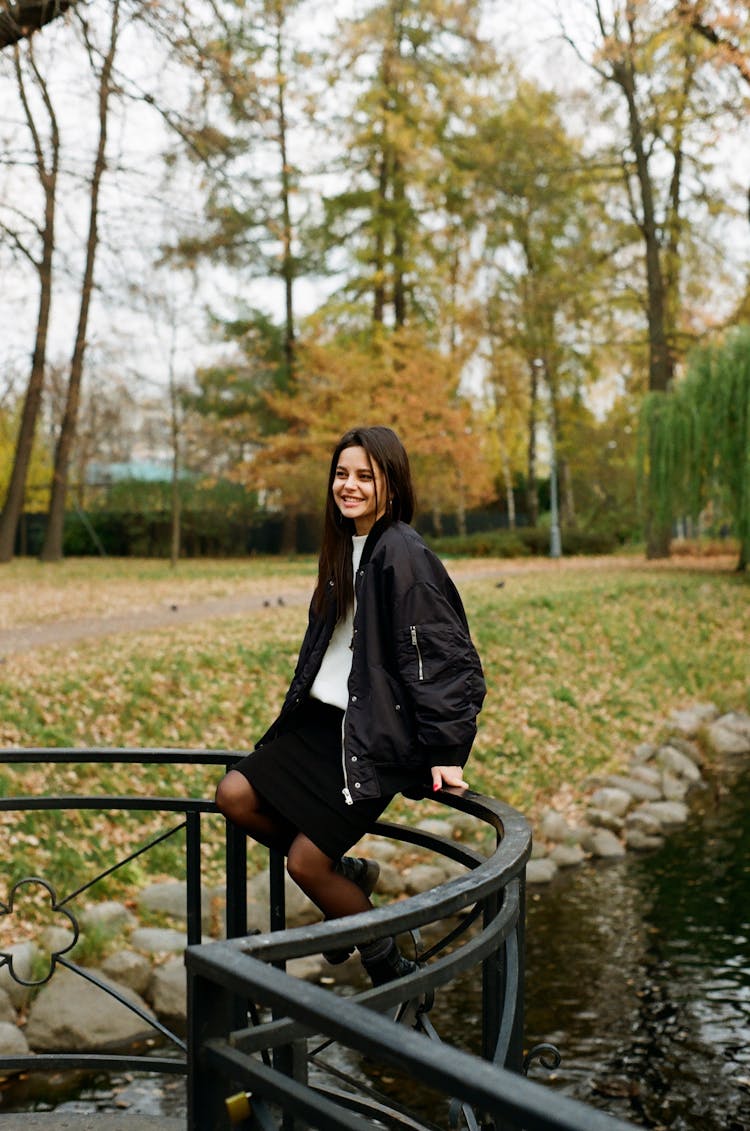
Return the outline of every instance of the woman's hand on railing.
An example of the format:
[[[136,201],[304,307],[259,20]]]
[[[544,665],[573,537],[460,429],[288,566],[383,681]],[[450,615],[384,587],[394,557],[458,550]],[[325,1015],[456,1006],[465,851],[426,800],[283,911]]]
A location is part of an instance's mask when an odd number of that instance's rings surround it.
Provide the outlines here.
[[[468,784],[463,778],[463,772],[461,766],[434,766],[431,768],[433,787],[433,791],[437,791],[445,786],[457,788],[468,788]]]

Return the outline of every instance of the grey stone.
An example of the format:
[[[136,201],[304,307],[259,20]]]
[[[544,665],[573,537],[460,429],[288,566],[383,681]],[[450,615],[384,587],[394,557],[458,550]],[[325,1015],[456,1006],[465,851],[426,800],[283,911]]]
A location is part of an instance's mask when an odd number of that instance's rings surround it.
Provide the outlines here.
[[[144,996],[148,988],[151,977],[151,965],[147,958],[131,950],[120,950],[106,957],[102,964],[102,970],[105,975],[120,984],[128,987],[139,995]]]
[[[42,933],[40,937],[40,941],[43,947],[51,953],[61,954],[67,952],[74,940],[75,936],[73,931],[63,927],[53,926],[49,926]]]
[[[339,978],[339,966],[333,967],[325,961],[322,955],[310,955],[290,960],[287,964],[287,973],[291,976],[305,981],[318,982],[322,979],[332,976],[336,982],[343,980]],[[362,966],[356,953],[344,965],[348,966],[346,980],[349,980],[349,975],[353,973],[359,979],[362,974]]]
[[[380,875],[378,881],[377,890],[378,894],[385,896],[397,897],[403,894],[405,890],[405,879],[400,868],[393,863],[382,861],[380,864]]]
[[[556,863],[548,857],[540,860],[532,860],[527,863],[526,870],[526,878],[528,884],[546,884],[552,881],[558,872],[558,867]]]
[[[402,850],[400,846],[394,841],[388,841],[381,838],[367,837],[350,853],[354,855],[363,856],[376,859],[380,863],[392,861],[395,857],[399,856]]]
[[[694,737],[709,723],[717,717],[718,711],[714,704],[708,703],[700,704],[700,703],[673,711],[669,717],[669,722],[675,729],[688,737]]]
[[[643,763],[632,763],[628,773],[629,777],[653,786],[659,787],[661,784],[661,774],[659,769],[654,765]],[[656,748],[652,747],[653,754],[656,752]]]
[[[626,821],[626,826],[627,834],[634,830],[646,836],[660,836],[662,831],[662,824],[656,817],[646,812],[642,809],[638,809],[628,814]]]
[[[665,828],[675,827],[684,824],[688,818],[689,812],[686,804],[677,801],[648,802],[642,806],[642,811],[646,814],[652,816]]]
[[[650,835],[637,828],[631,828],[626,831],[625,838],[627,848],[636,851],[648,851],[660,848],[664,842],[664,838],[656,835]]]
[[[656,755],[656,761],[662,768],[683,779],[690,783],[697,784],[701,779],[701,772],[694,762],[681,751],[670,745],[660,747]]]
[[[31,981],[34,963],[39,951],[38,947],[33,943],[28,941],[10,945],[5,952],[12,958],[14,974],[25,981]],[[16,1008],[20,1008],[27,1002],[30,992],[29,987],[21,984],[11,975],[8,965],[4,964],[0,969],[0,988],[5,990]]]
[[[678,750],[684,754],[700,768],[704,765],[705,760],[704,753],[697,743],[688,738],[678,734],[673,734],[666,745]]]
[[[648,763],[652,759],[656,749],[655,745],[648,743],[640,743],[635,749],[633,753],[633,761],[640,764]]]
[[[187,921],[187,883],[183,881],[167,881],[148,885],[139,893],[138,902],[140,908],[165,915],[181,921]],[[224,893],[222,888],[213,888],[202,891],[201,918],[203,931],[208,934],[214,925],[220,922],[224,903]]]
[[[750,744],[743,734],[725,724],[723,719],[719,719],[707,728],[707,742],[715,753],[722,756],[742,755],[750,751]]]
[[[587,831],[582,840],[582,845],[592,856],[605,859],[619,858],[625,855],[625,848],[620,838],[605,827]]]
[[[563,868],[571,867],[581,864],[585,858],[585,854],[583,848],[578,844],[559,844],[549,853],[549,859],[553,861],[558,867]]]
[[[688,783],[684,780],[665,770],[662,775],[662,794],[666,800],[675,801],[684,801],[688,791]]]
[[[0,1021],[5,1022],[15,1023],[17,1019],[16,1016],[16,1009],[6,989],[0,989]]]
[[[407,870],[405,874],[405,881],[406,891],[410,894],[416,894],[434,889],[444,883],[446,879],[446,875],[442,866],[435,864],[417,864]]]
[[[264,932],[270,928],[270,900],[269,873],[267,869],[248,880],[247,889],[248,911],[247,925],[249,930],[259,929]],[[292,880],[285,873],[285,894],[286,916],[288,926],[302,926],[321,920],[321,913]]]
[[[187,944],[187,938],[183,932],[167,928],[155,928],[143,927],[133,931],[131,938],[131,945],[137,949],[153,955],[174,952],[182,952]]]
[[[425,818],[417,823],[415,827],[424,832],[450,840],[454,839],[454,826],[451,821],[439,818]]]
[[[26,1055],[30,1052],[29,1047],[25,1034],[14,1023],[4,1020],[0,1022],[0,1056],[9,1056]]]
[[[620,788],[604,787],[595,791],[590,799],[590,803],[593,808],[606,810],[622,818],[634,804],[634,799],[631,793]]]
[[[729,712],[716,720],[708,729],[708,738],[718,753],[737,754],[750,753],[750,715],[743,712]]]
[[[546,840],[561,843],[568,841],[570,839],[571,831],[567,822],[563,816],[556,811],[547,809],[542,815],[539,823],[538,830],[541,837]]]
[[[34,1113],[25,1112],[21,1115],[0,1115],[0,1131],[185,1131],[185,1118],[176,1118],[138,1114],[112,1113],[97,1111],[90,1114],[77,1111],[73,1112],[62,1112],[59,1106],[54,1112]]]
[[[543,842],[533,840],[531,850],[531,859],[533,860],[542,858],[547,855],[547,850]]]
[[[621,789],[628,793],[637,801],[655,801],[661,798],[661,787],[637,779],[622,775],[611,775],[607,778],[605,788]]]
[[[103,901],[105,902],[91,904],[82,910],[79,917],[80,922],[83,927],[97,927],[108,928],[114,931],[131,927],[135,925],[137,920],[130,910],[121,903],[114,901]]]
[[[148,989],[147,997],[160,1020],[173,1025],[184,1026],[187,1016],[187,990],[185,963],[179,959],[172,959],[154,969]]]
[[[624,826],[624,822],[623,818],[607,810],[594,808],[587,809],[586,818],[590,825],[600,828],[606,829],[616,834],[621,832]]]
[[[85,979],[68,970],[58,970],[49,983],[43,987],[31,1006],[26,1031],[26,1037],[31,1048],[37,1051],[90,1051],[99,1049],[114,1050],[128,1047],[135,1041],[153,1034],[147,1023],[128,1008]],[[129,989],[110,982],[102,976],[102,980],[113,986],[121,995],[134,1003],[150,1017],[146,1003]]]

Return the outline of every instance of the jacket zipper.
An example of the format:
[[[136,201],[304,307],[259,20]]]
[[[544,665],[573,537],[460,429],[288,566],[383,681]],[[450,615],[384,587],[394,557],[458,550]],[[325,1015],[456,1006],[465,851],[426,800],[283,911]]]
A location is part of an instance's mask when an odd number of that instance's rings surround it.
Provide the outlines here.
[[[420,681],[424,681],[424,674],[422,656],[419,644],[416,625],[410,626],[411,642],[416,650],[418,669],[418,677]]]
[[[346,804],[350,806],[354,804],[349,787],[348,782],[346,762],[345,739],[345,732],[346,712],[344,712],[341,725],[342,768],[344,784],[342,791]]]

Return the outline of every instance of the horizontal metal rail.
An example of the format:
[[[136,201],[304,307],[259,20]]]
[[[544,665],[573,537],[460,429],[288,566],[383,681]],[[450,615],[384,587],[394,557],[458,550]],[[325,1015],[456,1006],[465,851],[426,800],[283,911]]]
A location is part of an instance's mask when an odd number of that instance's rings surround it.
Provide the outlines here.
[[[166,1055],[140,1056],[131,1051],[0,1057],[0,1071],[80,1069],[188,1074],[189,1131],[218,1131],[228,1126],[227,1097],[238,1090],[246,1109],[243,1128],[305,1127],[363,1129],[374,1123],[410,1131],[428,1131],[436,1125],[407,1096],[397,1101],[379,1093],[358,1068],[348,1075],[321,1057],[334,1042],[343,1050],[398,1068],[448,1101],[450,1126],[513,1131],[623,1131],[626,1125],[525,1080],[523,1074],[539,1050],[523,1055],[523,1014],[525,867],[531,851],[531,832],[523,816],[505,804],[471,792],[445,789],[430,798],[474,818],[494,835],[494,849],[487,853],[422,829],[385,822],[376,824],[373,835],[417,848],[460,864],[466,871],[433,889],[350,917],[290,929],[286,928],[284,858],[270,853],[271,931],[247,936],[245,836],[226,824],[226,940],[201,944],[201,821],[218,810],[205,798],[124,795],[0,797],[0,812],[97,810],[117,812],[164,812],[180,819],[67,894],[58,895],[51,880],[35,875],[18,878],[0,905],[0,914],[12,912],[14,895],[24,884],[38,883],[73,926],[74,941],[52,955],[47,981],[61,965],[99,985],[99,979],[70,960],[80,933],[73,905],[99,881],[169,838],[185,831],[188,1021],[187,1056],[183,1040],[157,1021],[154,1032],[172,1046]],[[418,943],[417,970],[400,981],[361,991],[352,997],[289,977],[284,966],[292,959],[355,946],[388,935],[419,937],[428,926],[433,930],[428,948]],[[246,751],[37,748],[0,750],[0,764],[132,764],[230,768]],[[431,1001],[459,976],[476,969],[482,977],[481,1056],[472,1056],[454,1047],[436,1028],[429,1015]],[[14,977],[12,954],[0,952],[0,961]],[[115,991],[112,997],[132,1009],[126,997]]]
[[[92,811],[138,813],[153,812],[179,816],[180,821],[169,820],[165,828],[117,859],[115,863],[85,878],[73,891],[59,892],[56,877],[41,877],[39,868],[14,880],[6,893],[0,892],[0,915],[14,915],[19,894],[34,885],[49,898],[50,912],[63,914],[74,939],[60,950],[51,950],[47,976],[23,978],[15,967],[12,950],[0,951],[0,968],[5,966],[12,980],[25,987],[38,987],[50,980],[61,966],[102,991],[103,997],[119,1003],[143,1021],[143,1029],[170,1050],[167,1055],[140,1054],[130,1050],[116,1053],[61,1050],[58,1054],[0,1055],[0,1071],[6,1073],[29,1071],[88,1070],[92,1072],[138,1070],[151,1073],[185,1075],[187,1068],[185,1040],[109,983],[70,960],[81,935],[76,900],[95,891],[96,885],[164,842],[184,834],[184,874],[186,881],[186,942],[195,944],[201,941],[201,819],[218,811],[213,801],[198,797],[162,797],[131,795],[112,795],[102,792],[95,795],[22,795],[0,797],[0,813]],[[108,770],[115,763],[137,765],[215,766],[224,771],[247,752],[238,751],[108,748],[32,748],[0,749],[0,765],[100,765]],[[246,839],[227,825],[225,842],[226,872],[227,935],[245,934],[247,929],[246,888]]]

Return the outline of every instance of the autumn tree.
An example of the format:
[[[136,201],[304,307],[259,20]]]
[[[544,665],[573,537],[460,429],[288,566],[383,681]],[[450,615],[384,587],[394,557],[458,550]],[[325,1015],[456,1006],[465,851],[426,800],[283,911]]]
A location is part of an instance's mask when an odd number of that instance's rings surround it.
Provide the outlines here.
[[[69,470],[78,419],[91,300],[93,291],[95,264],[99,241],[99,203],[102,180],[106,169],[107,141],[114,66],[119,34],[120,0],[113,0],[107,41],[101,53],[92,41],[90,28],[85,18],[80,21],[89,56],[93,60],[100,54],[98,80],[98,135],[90,183],[88,228],[78,318],[69,374],[64,412],[56,445],[49,511],[41,557],[42,561],[59,561],[63,555],[63,535]]]
[[[359,335],[306,341],[300,355],[300,380],[294,395],[268,394],[273,414],[286,425],[276,435],[267,437],[262,448],[243,466],[244,481],[275,496],[281,506],[317,511],[322,504],[330,452],[338,436],[358,423],[386,422],[398,432],[409,451],[422,508],[460,511],[491,496],[492,485],[477,423],[469,403],[457,394],[455,373],[448,358],[418,331],[404,329],[385,335],[377,352]]]
[[[302,50],[295,35],[304,7],[303,0],[255,0],[247,5],[234,0],[224,0],[211,9],[209,22],[189,28],[177,47],[189,58],[205,86],[200,100],[207,110],[189,134],[193,159],[213,158],[213,168],[204,170],[209,192],[204,213],[192,232],[182,232],[175,249],[178,259],[191,264],[201,257],[229,265],[243,281],[263,280],[282,285],[284,381],[293,380],[296,333],[295,288],[302,259],[299,234],[300,168],[293,155],[294,128],[305,118],[304,100],[310,54]]]
[[[335,46],[337,61],[334,90],[342,96],[327,128],[337,137],[340,157],[332,166],[343,185],[325,196],[321,237],[333,270],[342,280],[328,306],[328,314],[342,324],[402,327],[407,324],[439,325],[465,226],[459,221],[461,200],[457,193],[452,140],[469,108],[472,87],[491,72],[495,60],[479,34],[479,6],[468,0],[454,0],[438,5],[421,0],[379,0],[359,16],[344,22]]]
[[[475,207],[484,234],[482,318],[489,359],[488,377],[498,427],[506,432],[507,422],[525,414],[527,514],[532,526],[538,521],[536,432],[544,426],[552,444],[567,452],[562,399],[586,386],[594,352],[591,346],[593,321],[599,314],[609,252],[602,209],[580,143],[568,134],[560,118],[554,95],[522,80],[504,105],[482,105],[474,120],[474,131],[466,142],[466,160],[474,165],[477,189]],[[566,519],[570,525],[576,520],[569,466],[562,462]]]
[[[714,136],[723,107],[703,81],[707,55],[693,26],[680,16],[681,5],[657,0],[619,0],[610,6],[593,0],[588,6],[596,40],[584,48],[582,35],[563,34],[599,78],[602,91],[614,91],[624,112],[624,131],[616,146],[619,155],[625,203],[630,224],[641,245],[644,280],[642,304],[646,320],[648,347],[648,389],[655,394],[667,391],[674,377],[677,363],[684,355],[690,330],[684,318],[689,243],[700,233],[699,218],[719,205],[707,190]],[[655,521],[656,506],[647,509],[647,552],[650,557],[664,557],[669,551],[670,529]]]
[[[30,142],[30,163],[35,172],[41,217],[37,219],[25,209],[5,208],[0,211],[0,231],[25,261],[32,265],[38,279],[39,295],[31,366],[21,412],[13,462],[0,519],[0,563],[12,560],[19,520],[23,509],[27,477],[35,439],[43,392],[53,286],[53,258],[55,251],[55,234],[58,178],[60,165],[60,133],[57,117],[46,78],[37,64],[34,40],[13,46],[13,61],[19,99]]]

